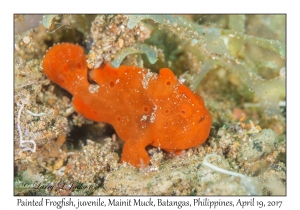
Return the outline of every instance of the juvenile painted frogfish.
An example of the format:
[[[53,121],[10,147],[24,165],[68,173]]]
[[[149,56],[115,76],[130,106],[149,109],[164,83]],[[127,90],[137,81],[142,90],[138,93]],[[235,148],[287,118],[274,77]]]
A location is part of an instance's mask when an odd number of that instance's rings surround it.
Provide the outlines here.
[[[211,116],[205,105],[201,96],[193,92],[186,86],[180,83],[172,71],[167,68],[160,69],[159,74],[153,73],[149,70],[136,67],[123,65],[118,68],[114,68],[108,63],[103,64],[99,67],[88,71],[86,59],[83,48],[77,45],[68,43],[63,43],[56,45],[49,49],[45,55],[42,65],[45,73],[52,81],[68,91],[73,95],[73,104],[76,111],[86,118],[98,122],[105,122],[111,124],[114,128],[118,136],[125,142],[123,148],[121,162],[127,162],[136,167],[145,167],[150,163],[150,158],[146,150],[146,146],[150,145],[176,154],[185,149],[197,146],[205,142],[209,134],[212,122]]]

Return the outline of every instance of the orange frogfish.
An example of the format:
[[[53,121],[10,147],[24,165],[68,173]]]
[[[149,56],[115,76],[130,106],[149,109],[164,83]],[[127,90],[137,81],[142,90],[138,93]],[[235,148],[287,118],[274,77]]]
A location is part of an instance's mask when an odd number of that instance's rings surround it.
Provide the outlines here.
[[[58,44],[47,51],[42,64],[45,74],[54,82],[69,92],[73,95],[73,104],[75,109],[78,113],[91,120],[98,122],[105,122],[111,124],[120,138],[125,142],[122,154],[121,162],[127,162],[136,167],[144,167],[149,164],[150,158],[146,150],[146,146],[151,145],[169,152],[173,152],[177,154],[181,151],[204,143],[208,137],[212,123],[212,119],[209,112],[206,108],[203,100],[200,95],[194,93],[186,86],[180,83],[170,69],[166,68],[160,69],[159,74],[153,73],[147,69],[131,66],[121,66],[118,68],[114,68],[107,63],[102,65],[98,68],[88,71],[86,59],[83,48],[77,45],[68,43]]]

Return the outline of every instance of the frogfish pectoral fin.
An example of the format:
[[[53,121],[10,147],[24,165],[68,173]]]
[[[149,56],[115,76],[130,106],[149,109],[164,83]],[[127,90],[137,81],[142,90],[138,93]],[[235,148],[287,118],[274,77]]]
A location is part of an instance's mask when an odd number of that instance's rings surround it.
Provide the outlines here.
[[[143,145],[142,143],[130,141],[128,141],[130,140],[126,141],[124,145],[122,154],[121,163],[123,162],[127,162],[136,167],[143,168],[150,164],[150,158],[145,148],[148,145]]]

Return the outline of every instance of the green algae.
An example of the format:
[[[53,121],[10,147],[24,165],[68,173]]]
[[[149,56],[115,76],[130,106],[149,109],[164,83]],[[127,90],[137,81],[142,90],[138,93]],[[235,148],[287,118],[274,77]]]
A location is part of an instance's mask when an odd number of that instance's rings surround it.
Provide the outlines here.
[[[131,54],[134,54],[141,53],[146,55],[150,63],[153,64],[157,61],[157,52],[145,44],[136,44],[136,45],[125,48],[121,50],[120,51],[116,56],[111,63],[112,66],[116,68],[118,68],[122,62],[125,57]]]

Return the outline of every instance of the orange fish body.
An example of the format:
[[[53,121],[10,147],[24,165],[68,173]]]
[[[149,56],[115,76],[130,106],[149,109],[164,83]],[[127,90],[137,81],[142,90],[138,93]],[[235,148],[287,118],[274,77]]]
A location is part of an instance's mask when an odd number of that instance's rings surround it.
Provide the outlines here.
[[[117,70],[108,64],[104,64],[88,73],[86,61],[86,56],[82,48],[77,45],[65,43],[53,46],[46,54],[43,63],[43,68],[45,73],[51,80],[70,92],[73,96],[73,101],[74,107],[77,112],[90,120],[112,124],[120,138],[125,142],[123,149],[121,162],[128,162],[137,167],[144,167],[148,165],[150,160],[145,147],[149,145],[163,149],[169,152],[176,152],[199,145],[205,142],[209,134],[212,121],[211,117],[200,95],[193,93],[189,88],[184,85],[179,83],[172,71],[168,68],[164,68],[157,74],[141,68],[128,66],[120,66]],[[93,83],[88,82],[88,74],[90,79]]]

